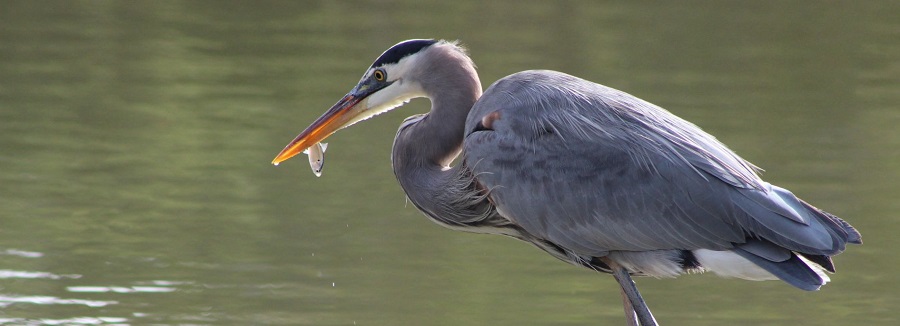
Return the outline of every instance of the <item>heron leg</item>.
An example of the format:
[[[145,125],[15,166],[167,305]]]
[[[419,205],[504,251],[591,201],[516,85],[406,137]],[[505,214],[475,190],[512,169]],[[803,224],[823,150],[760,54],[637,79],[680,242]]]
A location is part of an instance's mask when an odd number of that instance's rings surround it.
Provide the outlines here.
[[[620,286],[620,292],[622,299],[627,326],[641,326],[638,322],[636,314],[630,301],[622,288]]]
[[[659,326],[636,287],[627,270],[615,262],[605,257],[600,259],[609,266],[615,279],[619,283],[621,292],[623,297],[623,303],[627,321],[629,325],[654,326]],[[639,323],[634,323],[635,316]]]

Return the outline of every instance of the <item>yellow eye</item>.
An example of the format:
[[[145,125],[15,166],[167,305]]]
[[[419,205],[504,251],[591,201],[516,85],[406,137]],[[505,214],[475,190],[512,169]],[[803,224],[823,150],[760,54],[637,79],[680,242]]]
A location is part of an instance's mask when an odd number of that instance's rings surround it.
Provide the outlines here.
[[[375,70],[373,73],[373,77],[378,81],[384,81],[386,77],[386,75],[384,71],[379,69],[380,70]]]

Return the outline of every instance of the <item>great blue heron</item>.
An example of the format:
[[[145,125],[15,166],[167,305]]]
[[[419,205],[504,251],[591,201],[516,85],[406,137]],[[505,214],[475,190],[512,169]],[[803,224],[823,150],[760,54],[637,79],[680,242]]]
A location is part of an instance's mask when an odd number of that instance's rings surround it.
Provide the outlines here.
[[[691,271],[710,271],[719,275],[754,280],[782,280],[803,290],[816,290],[829,280],[824,271],[835,272],[831,257],[843,251],[847,243],[861,243],[861,235],[846,222],[795,197],[790,191],[761,181],[756,168],[701,129],[659,107],[624,92],[555,71],[523,71],[494,82],[484,93],[472,61],[456,42],[416,39],[398,43],[378,57],[354,88],[285,147],[272,162],[276,165],[321,141],[338,130],[423,96],[432,100],[431,112],[404,119],[395,137],[392,154],[393,172],[412,203],[436,223],[455,230],[504,235],[526,241],[565,262],[613,274],[621,287],[628,324],[657,325],[628,274],[670,278]],[[458,165],[449,166],[462,151]]]

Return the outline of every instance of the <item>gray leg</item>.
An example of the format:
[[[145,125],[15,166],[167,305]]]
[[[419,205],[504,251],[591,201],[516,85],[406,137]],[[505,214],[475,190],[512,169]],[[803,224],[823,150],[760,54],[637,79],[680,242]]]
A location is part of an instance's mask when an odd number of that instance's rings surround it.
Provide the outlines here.
[[[635,317],[641,326],[659,326],[637,289],[627,270],[611,260],[605,257],[600,259],[611,268],[614,277],[618,282],[621,288],[621,292],[623,296],[623,303],[625,307],[626,318],[630,326],[637,324],[633,324]]]
[[[622,299],[626,321],[626,326],[641,326],[638,322],[636,314],[630,301],[622,288],[620,286],[620,292]]]

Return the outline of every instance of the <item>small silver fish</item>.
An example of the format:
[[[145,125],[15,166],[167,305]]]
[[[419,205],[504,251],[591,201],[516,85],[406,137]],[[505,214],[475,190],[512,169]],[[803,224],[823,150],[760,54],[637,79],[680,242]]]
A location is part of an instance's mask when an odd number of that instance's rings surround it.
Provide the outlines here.
[[[310,166],[313,172],[317,177],[321,176],[324,165],[324,154],[326,150],[328,143],[317,143],[303,151],[303,153],[308,155],[309,161]]]

